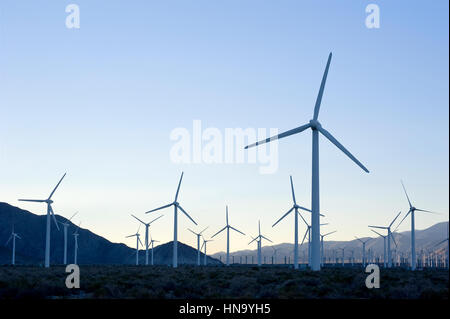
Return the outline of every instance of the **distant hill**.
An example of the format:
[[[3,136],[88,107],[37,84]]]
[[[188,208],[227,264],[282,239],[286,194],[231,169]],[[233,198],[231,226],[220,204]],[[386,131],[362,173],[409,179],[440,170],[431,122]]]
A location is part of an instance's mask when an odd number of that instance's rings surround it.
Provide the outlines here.
[[[416,250],[418,254],[422,250],[432,250],[434,251],[446,249],[447,244],[443,243],[437,246],[434,246],[447,237],[448,222],[442,222],[423,230],[416,230]],[[333,256],[333,250],[337,250],[341,248],[345,248],[345,259],[351,257],[351,250],[354,250],[354,258],[359,261],[362,257],[362,245],[357,239],[350,241],[324,241],[324,249],[326,258]],[[266,263],[271,263],[276,251],[276,263],[284,263],[284,258],[293,262],[293,254],[294,244],[286,243],[271,246],[263,242],[262,252],[263,260],[266,256]],[[410,251],[410,246],[411,240],[409,231],[399,233],[395,233],[394,236],[397,244],[397,248],[391,241],[391,250],[396,249],[398,253],[403,252],[406,256]],[[254,250],[241,250],[229,254],[234,257],[235,263],[239,263],[242,257],[242,263],[245,263],[245,257],[250,264],[253,256],[254,263],[256,263],[257,249]],[[369,249],[377,256],[383,256],[383,239],[380,237],[371,237],[372,239],[366,243],[366,254]],[[307,263],[308,249],[307,241],[303,245],[299,245],[299,261],[302,263]],[[212,255],[214,257],[224,262],[226,257],[226,252],[220,252]],[[342,250],[338,250],[337,254],[339,258],[342,256]],[[364,240],[370,237],[362,238]]]
[[[22,239],[16,239],[16,264],[43,264],[45,245],[46,215],[36,215],[28,211],[0,202],[0,264],[7,264],[11,262],[11,242],[5,247],[6,242],[10,236],[13,222],[16,231]],[[102,237],[86,229],[80,228],[78,242],[79,247],[78,254],[78,264],[135,264],[135,250],[121,243],[113,243]],[[58,231],[52,220],[51,239],[51,264],[63,264],[63,230]],[[167,265],[172,264],[173,241],[154,247],[154,264]],[[197,250],[178,241],[178,264],[195,264],[197,260]],[[68,239],[68,263],[73,262],[74,254],[74,240],[72,235],[76,227],[73,223],[69,222]],[[140,265],[145,262],[145,251],[140,249],[139,256]],[[221,264],[218,260],[207,256],[207,264]],[[62,216],[56,215],[57,221],[66,222],[69,221]],[[205,255],[201,254],[202,262]]]

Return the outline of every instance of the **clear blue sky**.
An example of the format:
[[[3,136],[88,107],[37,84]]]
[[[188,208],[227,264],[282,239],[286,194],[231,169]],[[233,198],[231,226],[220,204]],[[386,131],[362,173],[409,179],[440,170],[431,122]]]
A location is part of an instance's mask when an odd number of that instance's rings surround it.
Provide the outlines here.
[[[310,119],[328,53],[332,51],[333,55],[319,121],[371,170],[367,175],[325,139],[320,140],[321,207],[330,225],[325,230],[338,230],[333,239],[345,240],[370,235],[367,224],[385,224],[408,206],[399,182],[402,177],[416,206],[443,213],[439,215],[417,214],[416,224],[419,229],[448,219],[449,185],[448,1],[267,1],[245,0],[209,1],[35,1],[3,0],[0,4],[0,200],[40,214],[45,212],[44,206],[16,202],[19,197],[45,198],[65,171],[68,175],[55,196],[55,212],[67,216],[78,210],[83,226],[113,241],[134,245],[134,240],[123,238],[138,229],[129,213],[148,219],[144,212],[173,200],[180,172],[186,171],[179,201],[201,226],[210,225],[209,236],[225,224],[225,204],[230,205],[230,223],[248,234],[256,234],[257,220],[261,219],[263,232],[276,243],[293,241],[292,216],[274,228],[269,227],[290,207],[289,173],[293,175],[298,199],[305,207],[310,205],[311,171],[311,133],[307,132],[279,141],[279,171],[274,175],[260,175],[256,164],[181,165],[170,162],[169,152],[173,144],[168,135],[177,126],[191,130],[193,120],[200,119],[204,127],[229,128],[278,128],[282,131],[304,124]],[[164,242],[172,239],[173,210],[166,210],[153,229],[153,236]],[[365,8],[368,3],[377,3],[381,11],[381,29],[366,29]],[[81,11],[81,29],[65,28],[65,5],[77,3]],[[181,215],[179,240],[194,246],[195,238],[185,229],[194,225]],[[248,239],[232,234],[231,250],[248,248]],[[225,236],[209,244],[209,253],[225,249]],[[408,219],[400,230],[410,228]]]

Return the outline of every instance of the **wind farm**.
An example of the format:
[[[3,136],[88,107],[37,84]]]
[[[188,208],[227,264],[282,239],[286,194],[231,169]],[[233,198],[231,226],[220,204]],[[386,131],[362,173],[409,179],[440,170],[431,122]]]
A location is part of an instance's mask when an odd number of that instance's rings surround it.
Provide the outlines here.
[[[105,12],[99,3],[70,4],[59,16],[53,3],[42,6],[32,3],[24,11],[20,2],[6,1],[4,7],[1,67],[0,124],[0,299],[7,299],[217,299],[379,299],[448,299],[449,244],[448,37],[448,2],[441,0],[426,6],[408,3],[408,20],[402,4],[367,4],[289,1],[281,5],[270,2],[176,2],[173,7],[161,2],[116,3]]]

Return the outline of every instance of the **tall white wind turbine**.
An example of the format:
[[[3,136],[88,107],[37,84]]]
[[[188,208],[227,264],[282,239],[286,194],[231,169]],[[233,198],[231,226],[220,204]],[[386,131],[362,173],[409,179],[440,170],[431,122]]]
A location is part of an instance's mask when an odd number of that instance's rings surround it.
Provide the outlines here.
[[[311,202],[312,206],[312,263],[311,268],[315,271],[320,270],[320,218],[319,214],[320,210],[319,189],[319,132],[338,148],[366,172],[369,172],[367,168],[357,159],[336,139],[326,130],[322,126],[318,120],[319,112],[328,72],[332,56],[330,52],[320,87],[314,109],[313,119],[306,124],[266,139],[244,147],[247,148],[255,146],[302,132],[310,128],[312,131],[312,188],[311,192],[312,198]]]
[[[173,266],[175,269],[178,265],[177,245],[178,243],[177,237],[178,235],[178,209],[180,209],[196,226],[197,224],[189,215],[180,205],[177,201],[179,193],[180,187],[184,173],[185,172],[182,172],[176,193],[175,197],[174,202],[155,209],[151,210],[145,213],[150,213],[159,210],[170,207],[170,206],[174,206],[174,230],[173,251]]]
[[[386,268],[387,264],[387,246],[386,244],[388,235],[383,235],[376,231],[372,229],[370,230],[375,233],[381,237],[383,238],[383,260],[384,268]]]
[[[81,222],[80,222],[77,227],[73,235],[74,237],[74,264],[77,264],[78,246],[78,238],[79,234],[78,232]]]
[[[11,240],[12,240],[12,260],[11,264],[14,265],[15,265],[15,258],[16,242],[16,238],[21,239],[23,239],[16,233],[15,233],[14,229],[14,225],[13,225],[11,234],[5,245],[6,246],[8,245]]]
[[[405,220],[408,215],[411,214],[411,269],[414,270],[416,269],[416,259],[415,238],[415,211],[436,214],[433,212],[421,209],[419,209],[413,206],[406,191],[406,189],[402,181],[401,182],[402,186],[408,201],[409,207],[408,213],[407,213],[401,221],[398,226],[400,226],[403,221],[404,220]]]
[[[140,219],[132,214],[130,215],[133,217],[145,226],[145,246],[146,250],[145,259],[145,265],[148,265],[148,256],[149,240],[148,242],[149,236],[149,228],[152,223],[165,215],[162,215],[160,216],[147,223],[144,222]]]
[[[244,233],[229,225],[228,216],[228,206],[226,206],[226,226],[220,230],[211,237],[211,239],[213,238],[220,233],[225,230],[227,230],[227,249],[226,262],[226,266],[229,266],[229,261],[230,243],[230,229],[231,229],[243,235],[245,235]]]
[[[372,239],[370,238],[369,238],[364,241],[361,239],[355,236],[355,238],[363,244],[362,257],[362,263],[364,268],[366,265],[366,251],[365,246],[366,248],[366,243],[370,240]]]
[[[392,266],[391,249],[390,242],[391,238],[396,246],[397,246],[396,241],[395,243],[395,238],[393,235],[393,231],[392,233],[391,228],[394,223],[398,217],[401,213],[400,211],[393,220],[387,227],[385,226],[373,226],[369,225],[368,227],[373,228],[385,229],[388,231],[387,238],[387,246],[388,264],[388,268],[391,268]]]
[[[63,264],[67,265],[67,239],[68,227],[70,226],[70,222],[75,215],[77,215],[78,212],[77,212],[73,214],[72,217],[65,222],[63,222],[57,221],[63,226],[64,236],[64,249]]]
[[[249,242],[249,246],[252,242],[257,241],[257,256],[258,266],[261,266],[262,260],[262,239],[272,242],[272,241],[263,235],[261,233],[260,221],[258,221],[258,236],[254,238],[252,236],[253,240]]]
[[[66,176],[66,172],[60,180],[47,199],[43,200],[23,199],[19,199],[19,201],[34,202],[46,203],[47,205],[47,212],[46,231],[46,235],[45,258],[45,266],[47,269],[50,265],[50,238],[51,226],[50,215],[52,216],[55,223],[57,229],[59,230],[58,224],[56,219],[51,205],[54,202],[51,199],[53,195],[65,176]]]
[[[204,249],[204,266],[208,265],[207,264],[207,242],[213,241],[212,239],[206,240],[202,235],[203,241],[203,243],[201,249],[205,248]]]
[[[142,241],[141,243],[139,231],[140,229],[140,224],[136,234],[133,234],[125,237],[128,238],[136,236],[136,265],[139,265],[139,243],[142,247],[143,246]]]
[[[197,265],[200,266],[200,252],[201,254],[200,239],[202,234],[209,226],[207,227],[201,231],[202,232],[197,233],[192,230],[188,228],[188,230],[197,236]]]
[[[320,235],[321,239],[321,255],[322,267],[324,263],[324,237],[325,237],[337,232],[338,231],[333,231],[328,233],[327,233],[323,235]]]
[[[304,207],[298,205],[296,202],[295,194],[293,184],[292,176],[290,176],[291,189],[293,201],[293,205],[279,220],[275,222],[272,226],[273,227],[276,225],[289,214],[293,211],[295,212],[294,215],[294,269],[298,269],[298,215],[300,215],[301,217],[299,210],[302,210],[310,212],[312,211]]]

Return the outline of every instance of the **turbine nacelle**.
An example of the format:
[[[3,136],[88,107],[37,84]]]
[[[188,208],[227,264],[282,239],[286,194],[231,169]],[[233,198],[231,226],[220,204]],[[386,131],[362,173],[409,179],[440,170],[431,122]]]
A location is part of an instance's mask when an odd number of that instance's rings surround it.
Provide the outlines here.
[[[179,204],[176,200],[175,202],[174,200],[173,205],[178,206],[179,206]]]
[[[314,130],[318,130],[323,127],[322,126],[319,121],[313,119],[311,120],[310,120],[309,124],[311,129]]]

